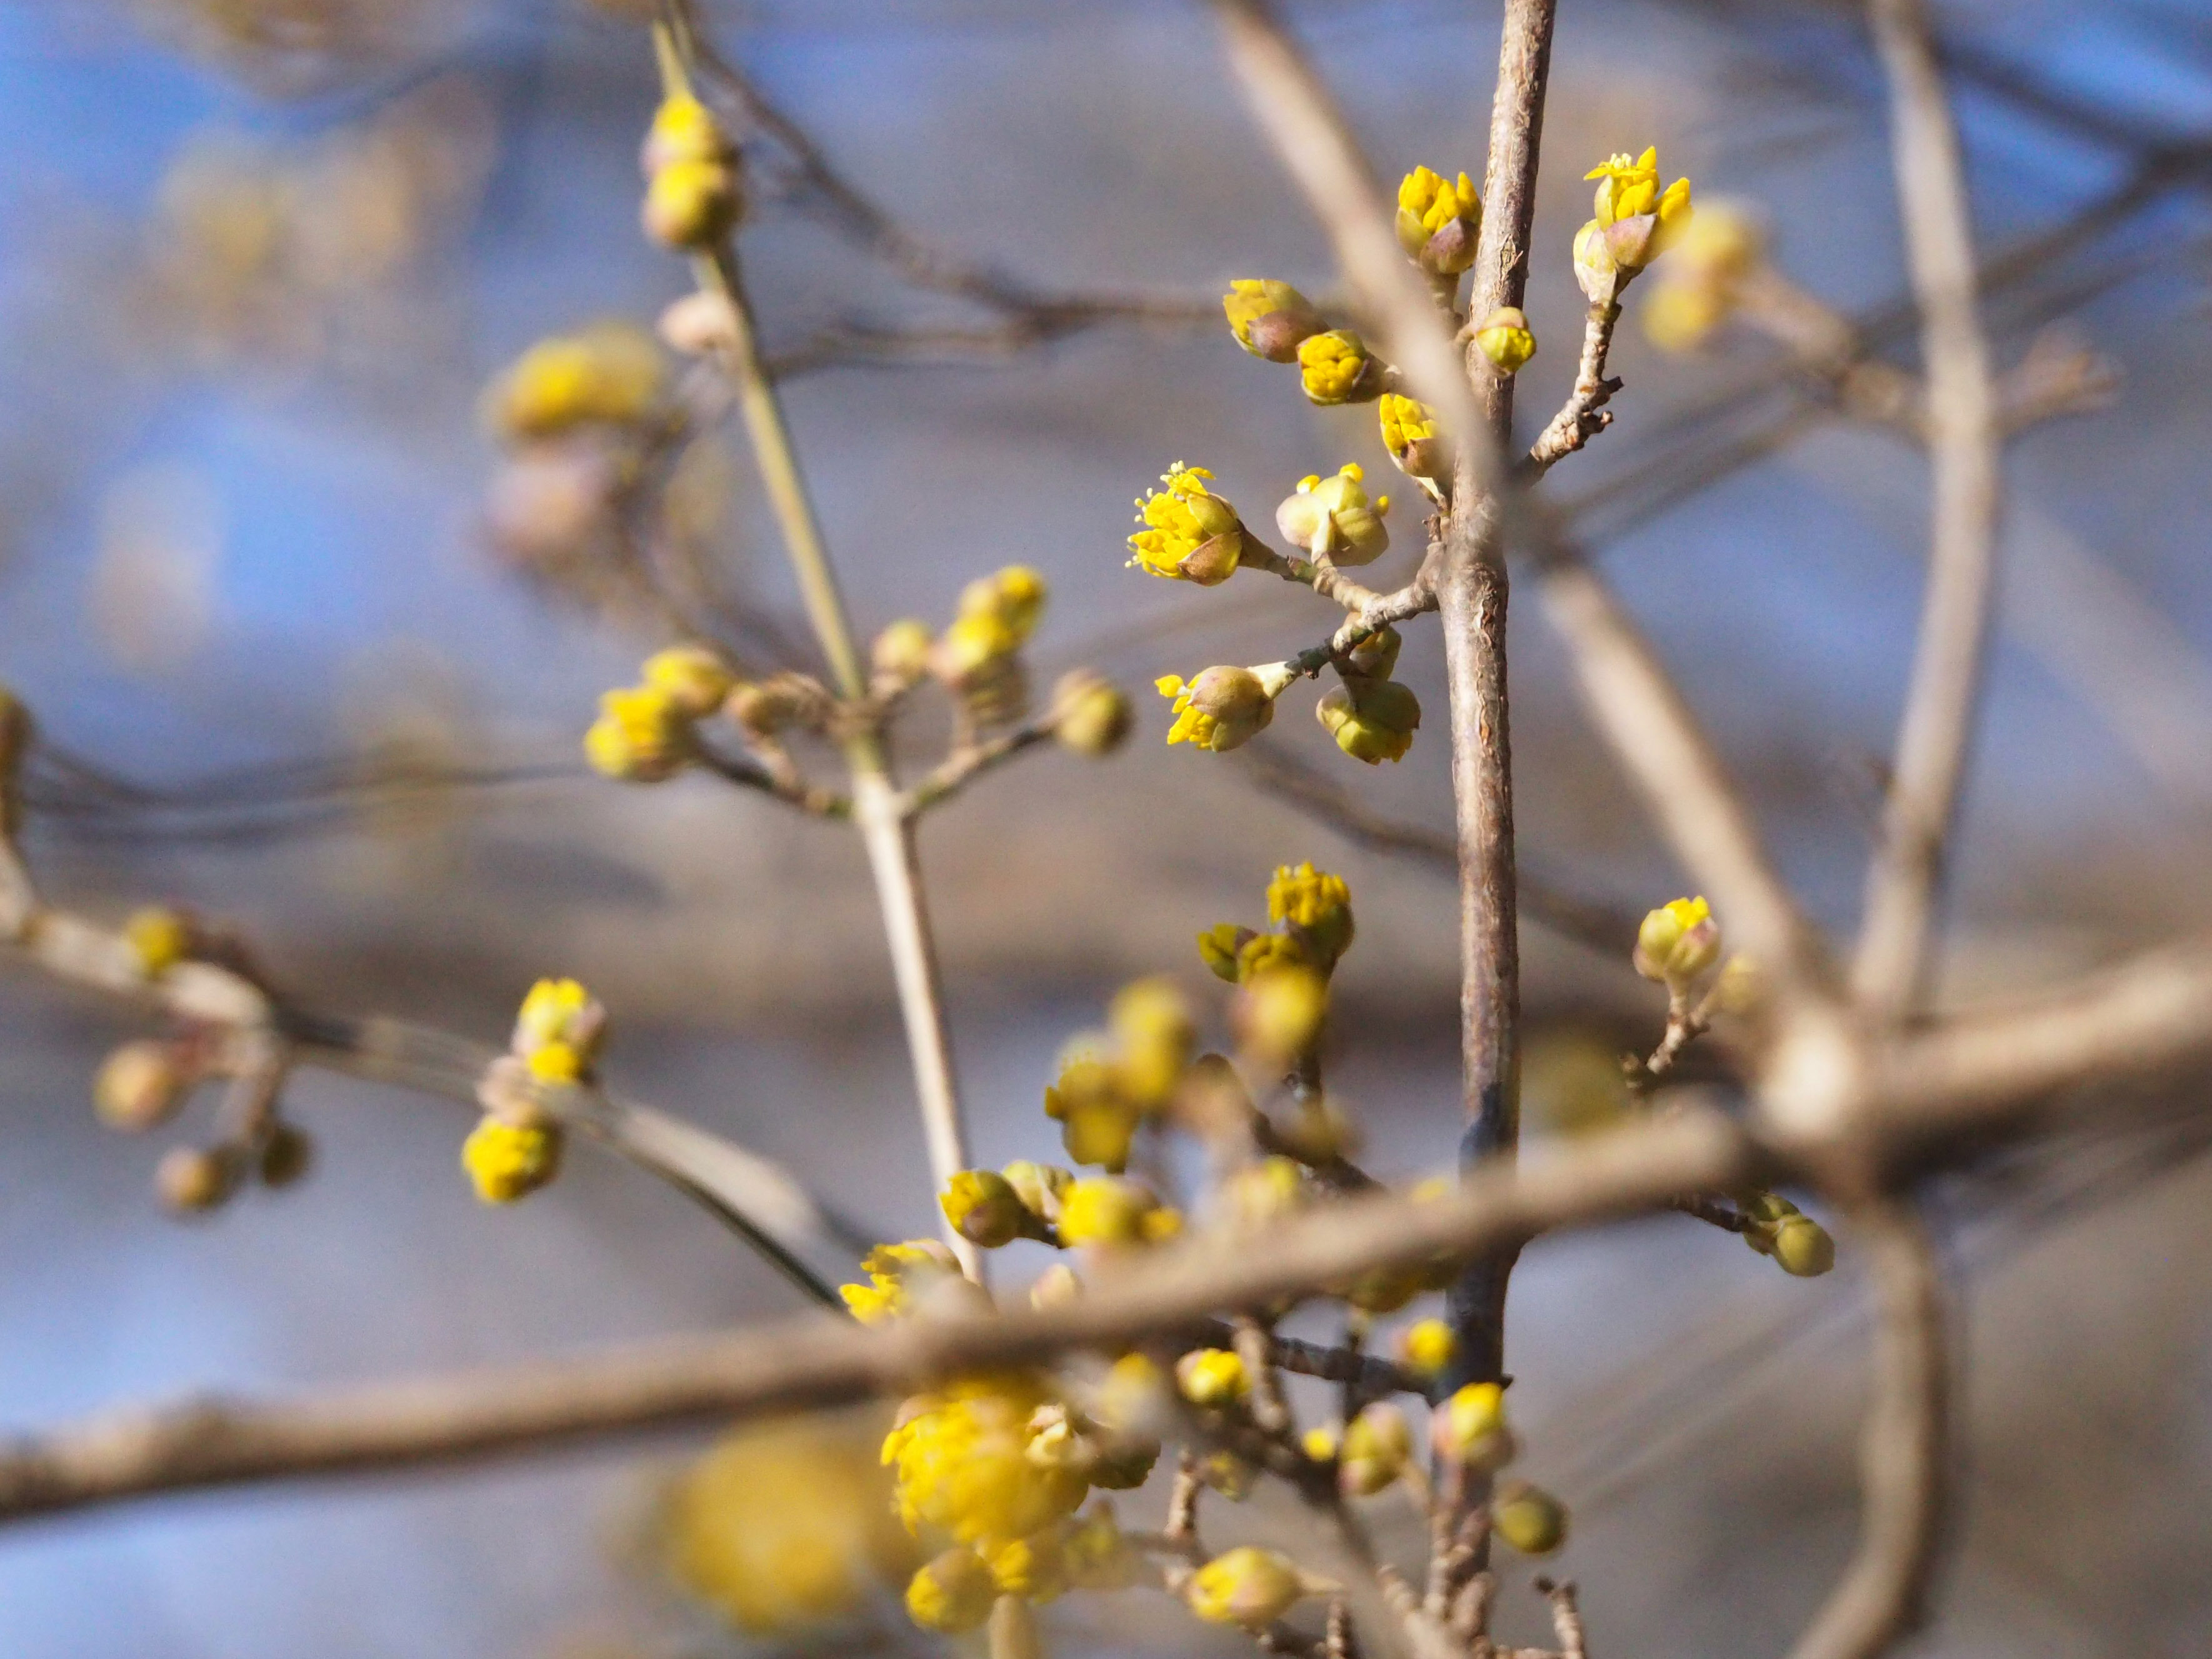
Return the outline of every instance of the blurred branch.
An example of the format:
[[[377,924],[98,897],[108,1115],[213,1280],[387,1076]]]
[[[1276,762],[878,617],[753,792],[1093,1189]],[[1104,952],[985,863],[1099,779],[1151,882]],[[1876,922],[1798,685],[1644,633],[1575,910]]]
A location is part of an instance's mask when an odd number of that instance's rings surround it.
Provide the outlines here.
[[[1791,1652],[1791,1659],[1873,1659],[1918,1626],[1935,1568],[1944,1504],[1949,1391],[1942,1288],[1933,1249],[1918,1217],[1903,1200],[1884,1200],[1856,1208],[1855,1234],[1868,1258],[1876,1305],[1871,1395],[1863,1431],[1862,1469],[1864,1508],[1858,1550],[1846,1575]]]
[[[1993,602],[2000,480],[1997,408],[1978,311],[1971,212],[1957,135],[1921,0],[1874,0],[1869,15],[1893,91],[1894,167],[1905,224],[1907,259],[1922,315],[1934,501],[1928,588],[1881,834],[1869,876],[1865,913],[1852,975],[1852,990],[1880,1017],[1899,1020],[1911,1012],[1923,990],[1944,847],[1960,794],[1985,663]]]

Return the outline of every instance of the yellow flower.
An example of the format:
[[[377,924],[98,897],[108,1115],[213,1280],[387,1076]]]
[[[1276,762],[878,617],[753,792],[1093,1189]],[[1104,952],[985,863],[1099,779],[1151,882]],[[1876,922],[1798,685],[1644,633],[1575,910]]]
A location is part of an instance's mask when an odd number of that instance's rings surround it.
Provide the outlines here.
[[[664,383],[663,358],[650,336],[627,323],[605,323],[570,335],[550,337],[533,344],[489,387],[484,404],[485,419],[497,437],[508,441],[550,438],[586,423],[624,424],[640,420],[656,405]]]
[[[1359,335],[1349,330],[1334,330],[1310,336],[1298,345],[1297,353],[1304,393],[1312,403],[1324,406],[1372,400],[1383,391],[1383,374],[1380,365],[1371,357]]]
[[[1248,975],[1231,1008],[1231,1020],[1242,1043],[1257,1057],[1285,1064],[1310,1053],[1319,1038],[1328,1008],[1328,985],[1325,976],[1313,967],[1302,964],[1270,967]]]
[[[1073,1162],[1079,1165],[1097,1165],[1116,1174],[1125,1168],[1142,1108],[1125,1092],[1117,1068],[1099,1058],[1079,1054],[1064,1065],[1057,1081],[1046,1089],[1043,1104],[1046,1115],[1063,1125],[1063,1144]]]
[[[1075,1510],[1086,1490],[1085,1478],[1067,1467],[1042,1462],[1028,1455],[1031,1419],[1052,1398],[1036,1378],[1009,1373],[962,1380],[905,1402],[899,1424],[884,1441],[882,1462],[896,1469],[899,1513],[911,1532],[936,1526],[960,1541],[988,1548],[1033,1534]]]
[[[1431,1419],[1431,1438],[1440,1457],[1481,1470],[1495,1470],[1511,1460],[1516,1446],[1505,1417],[1502,1387],[1495,1382],[1474,1382],[1462,1387],[1438,1407]]]
[[[1649,296],[1641,313],[1646,336],[1662,350],[1683,354],[1698,349],[1726,318],[1730,308],[1724,293],[1712,285],[1692,279],[1679,281],[1667,280]]]
[[[1467,173],[1461,172],[1455,183],[1420,165],[1401,181],[1395,227],[1400,244],[1408,256],[1431,274],[1455,276],[1470,268],[1475,260],[1483,205]]]
[[[648,178],[667,167],[688,162],[726,161],[734,149],[713,113],[696,98],[685,94],[673,94],[664,99],[656,110],[641,151],[641,171]]]
[[[678,714],[695,720],[715,712],[734,687],[734,678],[719,654],[706,647],[679,644],[655,653],[643,663],[641,674],[642,685],[665,693]]]
[[[1310,947],[1316,965],[1334,966],[1352,943],[1355,929],[1347,883],[1339,875],[1317,871],[1310,860],[1295,866],[1283,866],[1275,869],[1266,892],[1270,921],[1296,929]]]
[[[1128,1588],[1139,1580],[1142,1561],[1121,1534],[1111,1500],[1100,1498],[1064,1532],[1060,1549],[1069,1583],[1079,1589],[1112,1590]]]
[[[1355,463],[1346,463],[1338,474],[1325,479],[1313,475],[1301,480],[1293,494],[1279,503],[1275,519],[1279,532],[1317,560],[1325,557],[1340,565],[1356,568],[1371,562],[1388,549],[1389,535],[1382,519],[1390,505],[1388,495],[1370,500],[1363,488],[1364,471]]]
[[[1235,981],[1245,985],[1268,973],[1285,969],[1308,969],[1312,967],[1304,943],[1293,933],[1250,934],[1237,951]]]
[[[587,1074],[605,1039],[606,1012],[575,979],[565,978],[538,980],[522,1003],[511,1039],[511,1050],[527,1062],[533,1075],[550,1082],[575,1082]]]
[[[591,765],[603,775],[620,781],[653,782],[672,776],[685,763],[690,736],[688,726],[670,692],[659,686],[612,689],[600,697],[600,714],[586,733],[583,749]]]
[[[1061,1528],[1055,1525],[1030,1536],[996,1546],[987,1556],[988,1565],[998,1593],[1039,1603],[1053,1601],[1066,1587],[1067,1578]]]
[[[1324,330],[1325,324],[1316,307],[1291,284],[1269,279],[1233,279],[1222,303],[1237,342],[1248,352],[1272,362],[1285,363],[1297,361],[1299,345],[1308,337]]]
[[[1174,721],[1166,738],[1170,744],[1186,742],[1218,753],[1237,748],[1266,728],[1273,716],[1273,698],[1289,685],[1294,673],[1279,663],[1250,668],[1222,665],[1206,669],[1188,683],[1174,674],[1161,677],[1154,683],[1160,695],[1173,699]]]
[[[1655,146],[1632,160],[1626,153],[1615,154],[1585,176],[1600,181],[1595,197],[1595,216],[1577,238],[1577,258],[1578,276],[1587,269],[1593,276],[1616,270],[1626,277],[1645,267],[1679,240],[1692,221],[1691,185],[1687,179],[1678,179],[1661,190]],[[1584,289],[1594,301],[1601,297],[1585,279]]]
[[[1422,717],[1419,701],[1410,689],[1395,681],[1349,676],[1318,700],[1316,716],[1345,754],[1370,765],[1399,761],[1408,751]]]
[[[193,947],[193,930],[189,919],[176,910],[155,906],[134,912],[125,923],[122,933],[142,975],[148,979],[158,978],[189,956]]]
[[[1399,470],[1422,483],[1431,495],[1439,497],[1450,481],[1452,465],[1449,446],[1437,434],[1433,410],[1425,404],[1397,393],[1385,392],[1376,400],[1381,440]]]
[[[1310,1194],[1300,1164],[1289,1157],[1272,1156],[1244,1165],[1223,1178],[1219,1193],[1223,1211],[1231,1224],[1240,1230],[1255,1231],[1273,1224],[1302,1206]]]
[[[1152,490],[1137,502],[1139,522],[1147,526],[1129,537],[1130,565],[1164,578],[1188,580],[1207,587],[1225,580],[1236,571],[1245,546],[1245,532],[1233,506],[1205,488],[1212,477],[1209,471],[1177,461],[1162,478],[1166,490]]]
[[[1344,1491],[1353,1496],[1370,1496],[1386,1489],[1403,1474],[1413,1453],[1412,1431],[1402,1411],[1388,1402],[1377,1401],[1366,1406],[1345,1430],[1340,1457],[1340,1480]]]
[[[957,610],[962,616],[987,614],[998,618],[1015,636],[1017,643],[1025,642],[1036,626],[1048,597],[1048,586],[1041,574],[1029,566],[1012,565],[966,585],[961,595]]]
[[[1187,1401],[1200,1406],[1218,1408],[1232,1405],[1249,1397],[1252,1384],[1241,1357],[1231,1350],[1207,1348],[1187,1352],[1177,1360],[1176,1373],[1178,1390]]]
[[[951,1176],[939,1201],[946,1218],[962,1236],[983,1249],[998,1249],[1037,1228],[1014,1188],[995,1170],[962,1170]]]
[[[678,1582],[736,1628],[757,1635],[798,1632],[827,1622],[854,1609],[878,1578],[895,1583],[911,1571],[918,1552],[892,1513],[890,1481],[875,1458],[873,1438],[861,1438],[857,1424],[830,1425],[811,1418],[743,1427],[725,1436],[671,1487],[659,1531],[668,1565]]]
[[[1146,1112],[1164,1108],[1188,1064],[1196,1043],[1196,1031],[1188,1003],[1171,980],[1157,976],[1133,981],[1117,993],[1109,1006],[1109,1025],[1119,1045],[1118,1074],[1127,1094]]]
[[[1457,1338],[1449,1326],[1442,1319],[1430,1318],[1419,1321],[1406,1329],[1398,1340],[1398,1351],[1403,1364],[1425,1379],[1440,1376],[1449,1367],[1457,1354]]]
[[[971,1549],[962,1547],[945,1552],[915,1572],[905,1595],[906,1607],[914,1623],[924,1628],[956,1635],[975,1630],[988,1621],[999,1591],[990,1566]]]
[[[549,1183],[558,1173],[562,1149],[562,1133],[556,1126],[520,1127],[489,1115],[482,1119],[464,1142],[460,1159],[481,1200],[490,1205],[514,1202]]]
[[[1192,1575],[1186,1588],[1186,1598],[1193,1612],[1204,1621],[1259,1629],[1281,1617],[1305,1592],[1304,1582],[1293,1561],[1279,1552],[1249,1546],[1232,1549],[1208,1562]]]
[[[955,620],[937,641],[932,653],[932,667],[941,679],[957,687],[1012,658],[1027,641],[1037,623],[1048,594],[1042,577],[1029,567],[1012,566],[970,582],[962,591]]]
[[[1316,1425],[1304,1431],[1300,1439],[1300,1448],[1309,1460],[1317,1462],[1329,1462],[1336,1457],[1340,1438],[1339,1431],[1332,1425]]]
[[[1685,989],[1718,960],[1722,947],[1721,932],[1705,898],[1679,898],[1648,913],[1640,925],[1632,961],[1638,973],[1679,992]]]
[[[1504,374],[1513,375],[1536,355],[1536,340],[1528,326],[1526,316],[1519,308],[1508,307],[1493,312],[1474,335],[1475,343],[1490,362]]]
[[[1068,1246],[1125,1247],[1158,1242],[1165,1235],[1171,1235],[1176,1212],[1162,1207],[1155,1195],[1139,1184],[1109,1175],[1077,1179],[1064,1195],[1058,1230],[1062,1243]]]
[[[1541,1556],[1555,1552],[1566,1540],[1569,1521],[1567,1512],[1556,1498],[1531,1484],[1516,1480],[1502,1485],[1492,1504],[1492,1520],[1494,1534],[1522,1553]]]
[[[933,1286],[961,1275],[957,1261],[947,1247],[936,1240],[926,1239],[878,1246],[870,1251],[862,1265],[870,1282],[841,1286],[840,1294],[852,1315],[863,1324],[876,1324],[911,1313]]]
[[[672,249],[696,249],[717,240],[735,226],[742,210],[742,198],[735,173],[729,165],[719,160],[683,160],[661,167],[650,175],[641,211],[641,222],[647,236]]]
[[[1239,955],[1243,947],[1257,936],[1252,929],[1231,922],[1222,922],[1197,934],[1197,946],[1203,963],[1217,977],[1233,984],[1239,980]]]

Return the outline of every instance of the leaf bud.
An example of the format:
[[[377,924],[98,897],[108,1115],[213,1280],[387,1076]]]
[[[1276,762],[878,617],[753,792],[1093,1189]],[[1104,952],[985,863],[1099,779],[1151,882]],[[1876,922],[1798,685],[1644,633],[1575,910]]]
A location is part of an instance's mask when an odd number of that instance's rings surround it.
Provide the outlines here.
[[[1128,697],[1117,687],[1089,670],[1075,670],[1063,676],[1055,687],[1053,702],[1057,714],[1054,734],[1063,747],[1088,758],[1101,758],[1116,750],[1126,740],[1134,720]]]
[[[1491,1513],[1493,1534],[1523,1554],[1536,1556],[1551,1554],[1563,1545],[1568,1534],[1569,1517],[1565,1507],[1552,1495],[1525,1481],[1514,1480],[1503,1483],[1492,1502]]]
[[[1536,354],[1537,345],[1524,313],[1517,307],[1499,307],[1488,317],[1474,335],[1475,344],[1501,373],[1509,376],[1517,373]]]
[[[197,1081],[197,1076],[176,1045],[155,1040],[138,1040],[121,1045],[106,1058],[94,1078],[92,1093],[96,1118],[105,1127],[122,1133],[141,1133],[153,1128],[171,1116]]]
[[[1326,325],[1317,309],[1292,285],[1271,279],[1233,279],[1222,303],[1237,343],[1249,353],[1277,363],[1298,362],[1298,347],[1307,338],[1323,331]]]

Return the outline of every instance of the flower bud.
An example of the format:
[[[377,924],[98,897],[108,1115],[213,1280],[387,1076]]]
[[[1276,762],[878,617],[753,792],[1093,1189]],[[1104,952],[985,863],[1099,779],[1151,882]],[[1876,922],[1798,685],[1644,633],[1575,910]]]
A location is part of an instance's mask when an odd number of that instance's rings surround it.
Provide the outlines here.
[[[191,953],[195,945],[195,931],[190,918],[178,910],[152,906],[133,913],[124,924],[123,936],[141,974],[149,980],[159,978]]]
[[[1613,301],[1623,276],[1613,258],[1603,226],[1595,219],[1587,222],[1577,234],[1573,245],[1573,270],[1578,286],[1593,304],[1606,304]]]
[[[1597,227],[1605,244],[1607,258],[1621,272],[1631,275],[1644,267],[1680,239],[1692,222],[1691,186],[1687,179],[1678,179],[1662,190],[1659,187],[1656,147],[1650,147],[1632,161],[1626,153],[1615,154],[1585,176],[1600,181],[1595,197],[1595,217],[1586,228]],[[1582,260],[1581,238],[1577,240],[1577,264]]]
[[[1323,406],[1370,401],[1385,390],[1382,368],[1369,353],[1360,336],[1349,330],[1336,330],[1309,336],[1297,349],[1303,389],[1310,402]]]
[[[1836,1250],[1832,1238],[1820,1224],[1801,1214],[1784,1219],[1775,1231],[1771,1252],[1776,1262],[1792,1276],[1809,1278],[1823,1275],[1833,1267]]]
[[[1398,393],[1384,392],[1377,400],[1380,434],[1385,448],[1401,471],[1428,486],[1431,495],[1439,496],[1450,484],[1453,465],[1449,447],[1437,432],[1434,413],[1427,405]]]
[[[1249,1546],[1234,1548],[1213,1559],[1192,1575],[1185,1589],[1186,1600],[1195,1615],[1206,1622],[1238,1625],[1249,1629],[1261,1629],[1283,1615],[1305,1592],[1304,1583],[1293,1561],[1279,1552]]]
[[[1233,574],[1247,548],[1247,534],[1233,506],[1205,487],[1213,476],[1208,470],[1177,462],[1162,477],[1166,490],[1152,490],[1137,502],[1139,523],[1147,526],[1128,537],[1129,565],[1164,578],[1188,580],[1204,586],[1216,586]]]
[[[1063,1199],[1058,1231],[1065,1246],[1127,1247],[1151,1242],[1157,1230],[1147,1218],[1161,1208],[1156,1197],[1139,1183],[1111,1176],[1079,1178],[1071,1185]]]
[[[259,1177],[264,1184],[275,1189],[295,1184],[307,1175],[313,1163],[314,1146],[310,1136],[293,1124],[279,1121],[272,1127],[261,1148],[258,1166]]]
[[[1219,753],[1239,747],[1272,723],[1274,696],[1286,687],[1291,676],[1283,670],[1273,687],[1260,670],[1223,665],[1205,669],[1187,683],[1176,675],[1163,676],[1155,682],[1159,695],[1173,699],[1174,720],[1166,739],[1170,744],[1184,742]],[[1268,665],[1266,672],[1273,675],[1280,665]]]
[[[1000,1591],[991,1569],[972,1549],[963,1547],[945,1552],[917,1571],[911,1578],[904,1596],[907,1610],[915,1623],[925,1628],[956,1635],[979,1629],[988,1619]]]
[[[735,154],[732,144],[710,111],[696,99],[686,94],[672,94],[665,99],[656,110],[641,150],[641,172],[648,179],[674,165],[704,162],[726,162]]]
[[[1298,361],[1298,347],[1307,338],[1323,331],[1326,325],[1319,313],[1302,294],[1290,284],[1269,279],[1233,279],[1222,303],[1236,341],[1248,352],[1272,362],[1287,363]]]
[[[1501,1485],[1490,1507],[1493,1534],[1524,1555],[1540,1556],[1554,1553],[1566,1540],[1570,1521],[1565,1509],[1555,1498],[1528,1482],[1515,1480]]]
[[[1353,942],[1355,927],[1347,884],[1338,875],[1317,871],[1310,860],[1297,866],[1281,866],[1275,870],[1266,891],[1270,921],[1294,929],[1311,961],[1325,971],[1332,968]]]
[[[1519,308],[1508,307],[1495,310],[1474,334],[1475,343],[1500,372],[1509,376],[1516,373],[1536,354],[1536,340],[1528,327],[1525,315]]]
[[[703,289],[684,295],[665,307],[657,322],[656,331],[667,347],[687,356],[703,356],[734,349],[738,337],[738,321],[732,302],[725,295]]]
[[[108,1055],[95,1075],[91,1092],[96,1117],[104,1127],[122,1133],[140,1133],[155,1127],[172,1115],[198,1079],[174,1044],[142,1039],[121,1045]]]
[[[163,1204],[179,1213],[210,1210],[222,1204],[232,1193],[236,1181],[232,1161],[220,1152],[176,1146],[163,1155],[155,1170],[155,1188]]]
[[[1100,1424],[1115,1435],[1135,1438],[1155,1437],[1172,1428],[1177,1417],[1174,1394],[1159,1365],[1146,1354],[1133,1352],[1117,1359],[1095,1389],[1091,1402],[1091,1413]]]
[[[933,637],[928,626],[918,618],[902,618],[890,623],[877,635],[871,647],[871,662],[874,673],[904,685],[918,682],[927,672]]]
[[[1251,1382],[1241,1357],[1231,1350],[1207,1347],[1185,1353],[1176,1362],[1176,1376],[1179,1394],[1195,1405],[1214,1408],[1229,1407],[1249,1396]]]
[[[630,324],[610,321],[571,334],[549,337],[532,344],[486,392],[483,414],[494,435],[507,442],[550,439],[583,425],[622,425],[638,421],[655,406],[664,385],[663,359],[651,337]]]
[[[1059,1529],[1054,1528],[1000,1545],[988,1552],[988,1566],[998,1594],[1040,1603],[1054,1600],[1066,1589],[1067,1581]]]
[[[1127,696],[1119,688],[1087,670],[1075,670],[1062,677],[1055,687],[1053,702],[1058,714],[1054,732],[1059,743],[1073,752],[1092,759],[1105,757],[1119,748],[1127,738],[1134,717]]]
[[[1400,244],[1408,256],[1431,275],[1455,276],[1468,270],[1474,262],[1482,216],[1482,203],[1468,174],[1462,171],[1455,183],[1421,165],[1403,178],[1399,191],[1395,228]]]
[[[486,1115],[465,1140],[460,1160],[481,1201],[489,1204],[513,1203],[550,1183],[559,1172],[564,1138],[558,1126],[520,1127]]]
[[[1195,1046],[1196,1032],[1188,1004],[1173,981],[1161,975],[1133,981],[1116,994],[1109,1008],[1109,1024],[1120,1048],[1119,1077],[1124,1088],[1142,1109],[1154,1111],[1165,1104],[1188,1064]]]
[[[1140,1579],[1143,1562],[1121,1534],[1111,1501],[1100,1498],[1068,1526],[1061,1542],[1069,1584],[1076,1588],[1094,1590],[1112,1590],[1129,1588]]]
[[[1717,1012],[1739,1017],[1754,1014],[1763,1004],[1766,992],[1765,977],[1753,960],[1740,953],[1730,957],[1725,963],[1712,990],[1713,1005]]]
[[[1425,1379],[1441,1376],[1449,1368],[1458,1352],[1458,1339],[1449,1324],[1440,1318],[1426,1318],[1417,1322],[1401,1332],[1396,1343],[1400,1361],[1418,1376]]]
[[[1000,1174],[988,1170],[963,1170],[952,1175],[939,1203],[948,1221],[962,1237],[982,1249],[998,1249],[1033,1230],[1036,1224],[1014,1188]]]
[[[1233,984],[1239,981],[1238,956],[1243,946],[1255,937],[1255,930],[1225,921],[1197,934],[1198,950],[1203,962],[1215,976]]]
[[[1494,1471],[1510,1461],[1516,1449],[1505,1417],[1503,1390],[1498,1383],[1484,1382],[1465,1385],[1437,1407],[1431,1416],[1431,1439],[1439,1458],[1480,1471]]]
[[[1419,701],[1410,689],[1394,680],[1352,678],[1331,689],[1316,702],[1316,718],[1346,755],[1370,765],[1400,761],[1409,750],[1422,718]]]
[[[1324,1463],[1336,1460],[1341,1438],[1339,1430],[1334,1425],[1317,1425],[1306,1430],[1300,1437],[1300,1449],[1310,1462]]]
[[[714,713],[725,701],[734,684],[733,677],[718,653],[702,646],[680,645],[659,651],[643,663],[641,678],[644,687],[665,693],[677,714],[690,720],[702,719]]]
[[[1046,1090],[1042,1106],[1047,1116],[1063,1124],[1063,1144],[1073,1161],[1080,1165],[1097,1165],[1117,1175],[1125,1167],[1142,1109],[1124,1090],[1117,1068],[1090,1055],[1077,1055],[1065,1063],[1056,1081]]]
[[[535,982],[521,1005],[510,1042],[511,1051],[526,1062],[532,1077],[542,1083],[568,1084],[587,1078],[605,1037],[607,1011],[574,978],[542,979]]]
[[[1311,1052],[1319,1039],[1327,1014],[1328,996],[1326,977],[1311,967],[1287,965],[1270,968],[1247,979],[1231,1007],[1231,1021],[1241,1043],[1255,1055],[1273,1063],[1286,1065]]]
[[[641,211],[641,228],[651,239],[675,250],[697,249],[718,240],[734,227],[742,211],[742,198],[735,173],[728,164],[716,161],[684,161],[663,167],[651,175]]]
[[[1082,1284],[1073,1269],[1064,1261],[1055,1261],[1047,1267],[1030,1286],[1028,1298],[1031,1306],[1040,1310],[1063,1305],[1078,1298],[1082,1294]]]
[[[674,775],[686,763],[690,743],[689,729],[673,697],[661,687],[642,686],[611,690],[600,697],[600,714],[584,735],[584,750],[590,765],[605,776],[624,781],[658,782]]]
[[[1346,1428],[1340,1454],[1340,1484],[1348,1496],[1371,1496],[1396,1481],[1409,1463],[1413,1451],[1413,1432],[1403,1413],[1396,1406],[1379,1401],[1365,1407]]]
[[[1721,932],[1705,898],[1700,897],[1677,899],[1648,913],[1640,926],[1632,961],[1638,973],[1649,979],[1667,984],[1672,991],[1683,991],[1717,962],[1721,951]]]
[[[1276,510],[1279,531],[1316,559],[1325,557],[1340,566],[1357,568],[1371,562],[1389,549],[1389,534],[1382,518],[1390,504],[1387,495],[1371,501],[1363,488],[1364,471],[1355,463],[1346,463],[1338,474],[1326,479],[1313,475],[1304,479]]]

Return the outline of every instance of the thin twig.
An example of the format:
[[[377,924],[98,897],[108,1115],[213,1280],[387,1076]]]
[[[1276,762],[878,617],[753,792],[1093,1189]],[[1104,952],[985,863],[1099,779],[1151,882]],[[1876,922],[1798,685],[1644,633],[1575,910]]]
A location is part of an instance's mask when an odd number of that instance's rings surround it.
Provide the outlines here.
[[[1946,842],[1960,793],[1985,662],[1995,581],[1999,482],[1997,411],[1977,301],[1972,218],[1960,146],[1922,0],[1874,0],[1869,15],[1893,94],[1893,144],[1909,266],[1921,313],[1934,495],[1929,583],[1880,842],[1869,874],[1865,916],[1852,974],[1853,992],[1881,1018],[1903,1018],[1919,1001],[1927,974],[1930,930]]]

